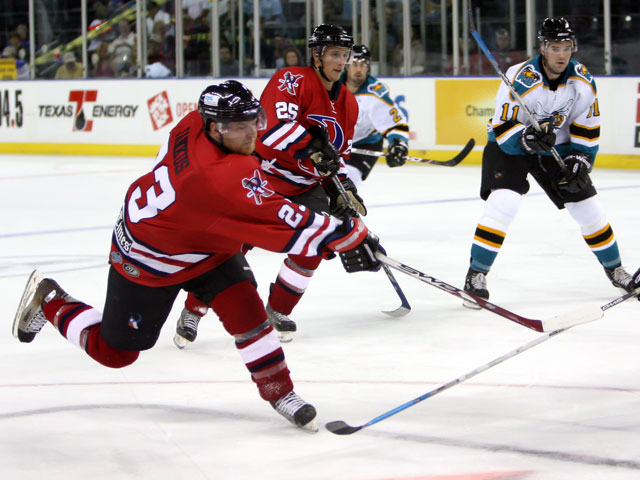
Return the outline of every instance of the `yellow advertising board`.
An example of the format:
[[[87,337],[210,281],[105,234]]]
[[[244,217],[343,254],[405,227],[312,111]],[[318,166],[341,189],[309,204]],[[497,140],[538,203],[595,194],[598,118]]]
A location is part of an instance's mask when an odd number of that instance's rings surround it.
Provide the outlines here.
[[[499,79],[436,79],[435,91],[436,109],[436,145],[464,145],[471,138],[476,139],[476,145],[485,145],[487,137],[486,128],[487,123],[493,115],[495,107],[495,99],[500,83]]]
[[[12,58],[2,58],[0,61],[0,80],[17,80],[17,73],[15,60]]]

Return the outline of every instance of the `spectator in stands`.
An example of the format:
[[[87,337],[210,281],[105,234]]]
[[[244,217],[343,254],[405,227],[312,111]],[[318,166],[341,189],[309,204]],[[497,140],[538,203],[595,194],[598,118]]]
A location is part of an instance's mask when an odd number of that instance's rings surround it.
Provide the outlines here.
[[[29,68],[27,63],[23,60],[17,58],[17,52],[15,48],[11,45],[6,46],[2,52],[2,59],[12,59],[15,61],[16,69],[16,77],[18,80],[29,79]]]
[[[302,55],[299,50],[299,49],[294,46],[288,46],[283,52],[282,58],[276,58],[276,68],[283,68],[293,66],[302,66],[305,64]]]
[[[523,62],[525,59],[523,52],[511,49],[511,40],[509,31],[504,28],[500,28],[495,32],[496,45],[496,49],[492,52],[498,63],[502,71],[504,72],[511,66]]]
[[[109,44],[104,42],[99,44],[96,52],[97,58],[95,65],[94,73],[94,77],[114,77],[115,73],[112,67],[112,60],[108,50]]]
[[[128,20],[122,18],[118,23],[119,35],[109,44],[108,51],[112,59],[112,67],[116,76],[129,76],[133,73],[132,70],[135,64],[136,52],[136,39],[135,35],[131,30],[130,25]]]
[[[148,12],[148,16],[146,20],[147,30],[147,37],[151,36],[152,32],[157,32],[162,27],[163,36],[175,37],[175,30],[171,21],[171,15],[165,11],[154,1],[150,0],[147,7]]]
[[[104,21],[100,19],[95,19],[90,23],[89,30],[89,35],[95,35],[95,33],[99,32],[98,36],[94,36],[89,44],[88,49],[89,54],[97,53],[99,46],[103,43],[107,44],[115,39],[115,34],[112,27],[106,27],[102,25]]]
[[[57,70],[55,75],[55,79],[74,79],[83,78],[83,69],[81,65],[77,62],[76,57],[73,51],[67,51],[63,56],[63,63]]]
[[[237,59],[233,58],[233,54],[230,46],[223,44],[220,48],[219,52],[220,64],[220,77],[234,77],[239,75],[239,65]]]
[[[22,45],[20,34],[14,30],[9,35],[9,41],[7,45],[13,47],[15,51],[16,58],[25,59],[28,53]]]
[[[29,54],[30,45],[27,26],[24,24],[19,24],[15,30],[19,38],[20,43],[18,49],[18,54],[23,48],[27,55]]]

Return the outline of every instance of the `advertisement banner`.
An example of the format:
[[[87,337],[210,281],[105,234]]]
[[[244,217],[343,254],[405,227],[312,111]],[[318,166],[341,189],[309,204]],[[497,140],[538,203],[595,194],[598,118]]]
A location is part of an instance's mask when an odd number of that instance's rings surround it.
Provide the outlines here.
[[[496,96],[500,81],[491,79],[460,79],[456,80],[442,79],[435,79],[436,122],[436,143],[444,145],[464,145],[469,138],[474,138],[477,145],[485,145],[487,138],[486,127],[488,122],[494,114]]]
[[[103,155],[154,155],[174,125],[196,108],[199,95],[207,85],[223,80],[200,78],[149,80],[140,79],[7,81],[0,83],[0,153],[21,153]],[[501,80],[492,78],[450,78],[408,77],[404,78],[380,78],[389,88],[391,96],[408,116],[410,129],[410,149],[417,157],[428,151],[431,158],[456,152],[472,137],[477,145],[467,162],[479,161],[482,147],[486,142],[486,124],[493,114],[495,98]],[[604,167],[640,168],[640,79],[636,77],[597,77],[599,110],[602,115],[600,145],[597,166]],[[266,83],[266,78],[242,78],[242,82],[259,98]]]

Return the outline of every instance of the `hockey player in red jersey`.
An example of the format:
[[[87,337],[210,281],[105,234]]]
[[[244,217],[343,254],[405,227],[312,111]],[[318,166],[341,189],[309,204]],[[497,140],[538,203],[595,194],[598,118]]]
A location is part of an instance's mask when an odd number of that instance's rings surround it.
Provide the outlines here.
[[[274,189],[291,200],[313,209],[337,216],[366,214],[366,209],[352,182],[348,179],[344,159],[349,157],[354,130],[358,115],[358,105],[354,96],[340,81],[342,73],[351,60],[353,40],[341,27],[329,24],[321,24],[315,28],[308,40],[312,65],[284,68],[272,75],[261,96],[261,102],[267,114],[269,128],[260,134],[255,150],[263,157],[262,168]],[[297,325],[288,316],[303,295],[322,259],[319,255],[314,257],[290,253],[283,263],[276,281],[272,284],[266,310],[270,321],[279,333],[282,342],[290,341]],[[195,339],[198,321],[206,309],[193,298],[188,298],[177,326],[175,342],[181,348]],[[349,207],[340,195],[333,179],[336,175],[356,208]]]
[[[14,320],[13,333],[21,342],[31,342],[48,321],[67,339],[84,350],[91,358],[108,367],[119,368],[132,364],[142,351],[153,348],[178,292],[184,289],[209,306],[219,317],[225,329],[234,337],[236,347],[263,399],[270,402],[275,410],[301,429],[316,430],[314,408],[295,393],[281,345],[267,317],[264,306],[258,295],[254,276],[241,251],[243,242],[273,251],[315,257],[339,252],[347,270],[374,270],[380,267],[373,253],[378,247],[376,239],[359,219],[340,220],[323,215],[278,195],[260,167],[260,160],[253,153],[258,132],[267,124],[264,112],[257,99],[239,82],[228,81],[204,90],[199,99],[198,110],[189,114],[176,125],[161,148],[152,171],[135,180],[129,188],[113,232],[106,301],[102,312],[70,296],[52,279],[43,279],[36,269],[29,278]]]

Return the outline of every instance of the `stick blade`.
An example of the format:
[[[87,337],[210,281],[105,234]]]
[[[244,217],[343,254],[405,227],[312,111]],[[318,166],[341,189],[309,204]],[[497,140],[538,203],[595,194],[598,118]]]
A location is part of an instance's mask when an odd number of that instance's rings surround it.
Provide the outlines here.
[[[333,421],[326,424],[325,428],[331,432],[337,435],[349,435],[354,433],[362,429],[362,426],[354,427],[349,425],[345,422],[340,420],[341,421]]]
[[[588,323],[602,318],[604,314],[603,310],[598,305],[587,305],[587,306],[562,314],[560,314],[550,318],[542,320],[543,328],[545,332],[569,328],[579,324]]]
[[[410,307],[401,306],[391,311],[383,311],[381,312],[389,316],[397,318],[402,317],[406,315],[411,311]]]

